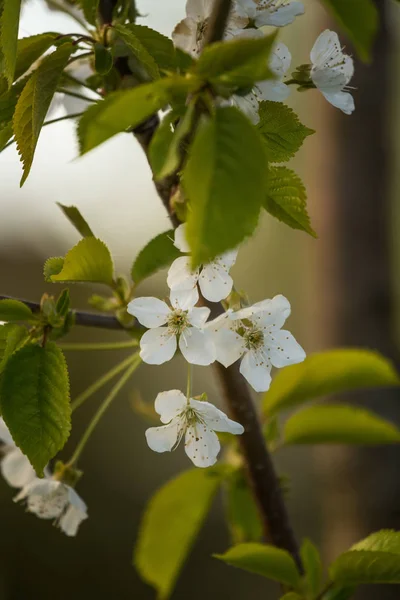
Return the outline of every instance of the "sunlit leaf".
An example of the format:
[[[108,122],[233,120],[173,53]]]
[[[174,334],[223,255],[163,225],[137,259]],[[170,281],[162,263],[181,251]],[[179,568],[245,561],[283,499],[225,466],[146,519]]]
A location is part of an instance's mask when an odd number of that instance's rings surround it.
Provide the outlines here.
[[[30,308],[24,303],[20,301],[11,299],[4,299],[0,301],[0,321],[6,321],[10,322],[21,321],[31,321],[33,318],[33,314]]]
[[[114,268],[112,258],[110,252],[104,242],[94,237],[86,237],[70,250],[65,257],[62,269],[59,273],[50,276],[51,282],[92,282],[103,283],[109,285],[113,285],[113,276]]]

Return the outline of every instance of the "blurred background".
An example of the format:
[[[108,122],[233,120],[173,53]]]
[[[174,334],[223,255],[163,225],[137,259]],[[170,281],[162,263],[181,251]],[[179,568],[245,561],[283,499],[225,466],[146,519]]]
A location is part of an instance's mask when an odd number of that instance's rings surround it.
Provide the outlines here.
[[[355,89],[356,112],[349,118],[327,104],[319,92],[292,93],[290,101],[304,124],[318,131],[304,145],[293,165],[306,182],[313,225],[319,236],[318,241],[291,230],[264,214],[255,237],[243,246],[233,273],[236,283],[255,302],[282,292],[292,303],[291,329],[308,353],[338,346],[361,346],[380,350],[398,364],[399,310],[398,262],[400,255],[398,240],[400,171],[398,90],[400,10],[392,0],[377,0],[382,22],[372,65],[356,65]],[[131,564],[132,549],[144,505],[151,494],[174,474],[190,466],[183,452],[159,456],[148,450],[143,433],[148,424],[132,408],[132,398],[139,392],[144,401],[151,403],[159,391],[185,386],[186,371],[180,359],[160,367],[143,366],[109,411],[91,439],[80,465],[85,471],[78,490],[88,504],[90,517],[82,526],[77,539],[66,538],[53,526],[34,517],[12,502],[14,492],[0,480],[0,600],[107,599],[155,598],[154,592],[140,580]],[[168,220],[154,190],[147,162],[133,137],[121,134],[83,158],[78,158],[74,124],[63,121],[42,131],[31,175],[21,191],[19,187],[21,169],[15,148],[9,148],[0,156],[0,293],[38,301],[45,290],[56,293],[62,288],[43,284],[42,266],[47,257],[62,255],[80,239],[54,203],[77,204],[96,234],[112,248],[117,270],[127,273],[137,252],[155,235],[169,228]],[[395,448],[356,450],[345,447],[297,448],[283,451],[276,457],[280,471],[292,478],[288,505],[298,537],[307,536],[321,546],[328,561],[370,531],[386,527],[400,528],[400,451]],[[229,568],[210,556],[229,547],[229,536],[223,521],[222,503],[218,500],[204,527],[175,590],[174,598],[198,600],[208,593],[212,599],[231,600],[242,598],[276,598],[276,589],[268,587],[263,579]],[[294,56],[293,66],[308,62],[309,52],[318,34],[333,24],[318,0],[307,0],[306,14],[281,33]],[[125,355],[114,351],[92,354],[68,353],[73,397]],[[66,17],[46,9],[43,0],[31,0],[25,5],[21,27],[23,37],[48,30],[67,33],[78,28]],[[137,5],[145,17],[140,21],[168,35],[184,14],[184,0],[140,0]],[[400,424],[399,392],[370,392],[353,397]],[[62,456],[67,459],[103,394],[99,393],[74,414],[73,434]],[[213,402],[219,403],[218,390],[211,369],[195,368],[194,393],[207,392]],[[111,341],[122,337],[105,331],[75,330],[69,340]],[[164,272],[140,286],[143,295],[167,295]],[[73,306],[83,308],[92,289],[78,286],[72,288]],[[398,588],[374,589],[382,600],[399,598]],[[357,599],[374,599],[373,591],[360,589]],[[60,105],[53,116],[61,116],[66,109]],[[348,52],[352,50],[341,33]]]

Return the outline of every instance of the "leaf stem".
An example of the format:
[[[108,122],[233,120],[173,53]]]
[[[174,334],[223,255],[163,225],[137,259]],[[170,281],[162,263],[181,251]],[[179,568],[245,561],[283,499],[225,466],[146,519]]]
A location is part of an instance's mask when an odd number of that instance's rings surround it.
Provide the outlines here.
[[[125,369],[135,360],[137,360],[137,353],[134,357],[130,356],[120,363],[119,363],[107,372],[101,377],[92,384],[74,400],[71,404],[71,408],[72,412],[81,406],[86,400],[100,389],[105,385],[112,379]]]
[[[80,94],[76,92],[71,91],[65,88],[60,88],[56,91],[59,93],[62,93],[69,96],[91,103],[96,103],[99,101],[96,99],[87,97],[82,94]]]
[[[86,351],[109,350],[130,349],[138,346],[138,340],[131,340],[133,341],[119,342],[114,342],[92,343],[64,343],[58,344],[61,349],[65,351]]]
[[[141,359],[136,356],[134,362],[130,365],[122,376],[109,393],[93,417],[88,426],[76,448],[71,458],[67,463],[69,467],[76,465],[76,464],[84,449],[90,437],[104,414],[112,402],[137,368],[141,364]]]

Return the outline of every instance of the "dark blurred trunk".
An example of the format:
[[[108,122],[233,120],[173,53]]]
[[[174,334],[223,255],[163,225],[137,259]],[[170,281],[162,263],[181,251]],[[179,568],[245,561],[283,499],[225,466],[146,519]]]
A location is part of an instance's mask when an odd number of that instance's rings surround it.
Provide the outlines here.
[[[392,254],[392,225],[391,162],[395,129],[390,107],[393,47],[388,14],[390,8],[388,0],[376,0],[381,23],[373,54],[373,63],[365,66],[357,60],[354,79],[356,111],[350,118],[338,114],[336,125],[336,142],[333,179],[334,248],[333,317],[335,325],[330,343],[337,346],[361,346],[378,350],[398,364],[398,354],[395,342],[395,331]],[[374,530],[382,528],[400,528],[400,450],[394,446],[376,449],[338,450],[321,449],[318,462],[325,482],[325,525],[330,532],[327,547],[328,554],[337,554],[340,543],[350,543]],[[378,391],[351,396],[350,402],[357,401],[400,424],[400,395],[398,391]],[[363,588],[356,598],[386,600],[399,598],[399,589],[370,590]]]

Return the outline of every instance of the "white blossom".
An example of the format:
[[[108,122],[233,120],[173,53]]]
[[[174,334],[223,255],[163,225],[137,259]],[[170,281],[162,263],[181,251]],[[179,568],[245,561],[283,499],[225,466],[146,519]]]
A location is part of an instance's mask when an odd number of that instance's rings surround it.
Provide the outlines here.
[[[127,309],[129,313],[136,317],[141,324],[149,329],[142,337],[140,343],[141,348],[140,355],[143,361],[152,364],[162,364],[172,359],[178,346],[185,359],[190,363],[200,365],[208,365],[214,362],[216,356],[214,344],[208,331],[204,330],[204,326],[210,313],[210,309],[205,307],[194,307],[199,297],[196,287],[191,294],[185,294],[184,298],[178,294],[171,292],[170,298],[171,306],[156,298],[152,297],[136,298],[130,302]]]
[[[268,391],[270,384],[272,366],[279,368],[300,362],[305,359],[305,353],[290,332],[281,329],[290,313],[290,304],[285,297],[279,295],[270,300],[265,300],[247,308],[242,309],[236,312],[228,312],[207,324],[215,343],[217,354],[217,360],[227,367],[243,356],[239,370],[257,392]]]
[[[16,447],[8,428],[2,418],[0,416],[0,439],[5,445],[2,450],[3,456],[0,465],[1,473],[8,484],[12,487],[20,488],[26,485],[36,478],[36,474],[27,457]]]
[[[172,34],[172,38],[175,46],[195,57],[199,56],[203,48],[209,19],[214,5],[214,0],[187,0],[186,7],[186,18],[181,21],[175,28]],[[231,37],[233,31],[237,28],[241,28],[246,26],[248,19],[244,16],[239,16],[236,11],[232,11],[228,23],[226,31],[226,37]]]
[[[208,300],[214,302],[218,302],[226,298],[231,292],[233,285],[233,281],[229,273],[230,268],[234,265],[238,251],[234,250],[226,252],[222,255],[217,257],[211,262],[201,266],[193,271],[191,268],[191,256],[185,256],[177,258],[172,264],[168,272],[167,283],[171,290],[184,301],[186,296],[192,294],[196,295],[195,289],[198,283],[202,295]],[[189,252],[189,247],[187,242],[185,233],[186,229],[186,224],[182,224],[176,229],[174,244],[181,252]]]
[[[345,114],[350,115],[355,109],[354,100],[352,96],[346,89],[354,73],[354,64],[351,57],[343,53],[338,36],[335,32],[326,29],[318,38],[313,47],[310,56],[312,63],[311,74],[311,78],[316,87],[320,90],[328,102],[341,110]]]
[[[49,476],[43,479],[36,478],[25,486],[16,497],[14,501],[25,501],[27,510],[35,514],[40,518],[45,519],[54,519],[58,527],[68,536],[76,536],[80,523],[88,517],[87,512],[87,506],[73,488],[66,484]]]
[[[287,0],[236,0],[236,10],[239,16],[247,18],[249,23],[257,27],[268,26],[283,27],[293,22],[297,16],[304,14],[304,6],[302,2]]]
[[[210,403],[188,398],[178,389],[159,393],[155,402],[155,410],[160,415],[160,419],[164,426],[150,428],[145,432],[148,445],[153,450],[160,453],[174,450],[179,444],[181,440],[185,435],[185,451],[196,467],[206,467],[214,465],[221,447],[215,431],[241,435],[244,431],[242,425],[229,419],[225,414]]]
[[[233,103],[256,125],[259,121],[259,102],[265,100],[277,102],[282,102],[287,99],[290,93],[290,87],[283,82],[284,77],[290,67],[292,58],[289,50],[286,45],[282,43],[278,43],[273,50],[269,62],[269,66],[274,76],[273,78],[257,83],[251,92],[243,96],[236,94],[232,97]]]

